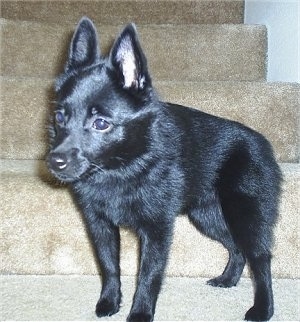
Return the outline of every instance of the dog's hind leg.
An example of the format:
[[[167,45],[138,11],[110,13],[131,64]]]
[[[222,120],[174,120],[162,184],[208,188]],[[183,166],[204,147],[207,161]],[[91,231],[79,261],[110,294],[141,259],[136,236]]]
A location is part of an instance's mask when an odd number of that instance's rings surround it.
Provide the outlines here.
[[[260,197],[254,197],[242,194],[227,202],[223,202],[223,208],[227,210],[230,215],[229,221],[234,235],[246,258],[252,272],[255,288],[254,306],[245,314],[245,320],[260,321],[269,320],[273,314],[273,298],[271,274],[271,249],[272,243],[273,213],[278,210],[272,209],[272,202],[271,198],[264,202],[260,200]]]
[[[244,254],[252,272],[255,288],[254,304],[245,315],[245,320],[260,321],[264,321],[270,319],[273,314],[273,299],[271,273],[271,257],[272,235],[272,230],[274,223],[274,213],[278,210],[273,206],[276,202],[272,202],[272,197],[266,200],[259,195],[255,196],[236,190],[222,200],[222,208],[226,216],[227,221],[230,226],[234,238]]]
[[[224,271],[221,275],[208,281],[207,283],[212,286],[221,287],[231,287],[237,284],[243,271],[245,264],[245,259],[239,248],[237,246],[234,241],[226,223],[220,206],[218,198],[214,192],[208,194],[206,190],[205,195],[205,199],[203,196],[196,204],[196,206],[189,210],[188,215],[190,220],[200,232],[212,239],[220,242],[228,251],[229,255],[229,259]]]
[[[264,321],[269,320],[272,316],[274,312],[273,294],[272,289],[271,268],[271,255],[263,255],[252,257],[247,257],[248,262],[254,277],[255,285],[255,291],[254,304],[247,312],[245,316],[245,320],[256,321]]]
[[[229,253],[229,259],[224,271],[223,271],[222,275],[207,281],[207,284],[217,287],[227,287],[236,286],[240,278],[243,271],[245,265],[245,261],[244,257],[238,248],[234,249],[228,249],[227,247],[227,249]]]

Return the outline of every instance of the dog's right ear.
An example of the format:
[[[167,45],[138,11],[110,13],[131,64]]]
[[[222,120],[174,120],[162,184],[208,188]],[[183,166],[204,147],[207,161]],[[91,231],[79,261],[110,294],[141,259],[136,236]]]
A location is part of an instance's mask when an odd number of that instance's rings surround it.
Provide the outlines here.
[[[76,69],[90,66],[97,63],[100,58],[100,52],[97,32],[95,27],[91,20],[87,17],[83,17],[79,22],[72,39],[69,50],[69,55],[67,63],[65,69],[67,71],[71,69]]]

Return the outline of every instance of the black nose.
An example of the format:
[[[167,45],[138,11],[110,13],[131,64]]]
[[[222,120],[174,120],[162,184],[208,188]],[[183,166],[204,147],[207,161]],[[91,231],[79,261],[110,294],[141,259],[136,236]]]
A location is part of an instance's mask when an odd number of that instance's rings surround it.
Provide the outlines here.
[[[68,163],[67,157],[65,154],[61,153],[51,153],[49,157],[49,163],[52,169],[56,171],[63,170],[67,167],[67,161]]]

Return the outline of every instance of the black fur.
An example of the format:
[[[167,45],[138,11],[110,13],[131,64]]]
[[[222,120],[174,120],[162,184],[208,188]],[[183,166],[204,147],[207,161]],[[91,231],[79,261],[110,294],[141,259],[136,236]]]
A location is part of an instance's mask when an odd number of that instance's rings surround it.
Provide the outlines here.
[[[271,260],[272,232],[277,216],[280,191],[281,174],[268,141],[260,134],[238,123],[213,116],[187,107],[161,102],[152,87],[145,57],[141,49],[134,25],[128,25],[117,39],[108,58],[101,57],[95,28],[89,18],[82,18],[73,37],[65,70],[56,83],[58,103],[50,133],[51,147],[47,160],[50,171],[61,181],[69,182],[73,193],[84,214],[101,265],[103,281],[101,295],[96,307],[96,313],[99,317],[112,315],[119,310],[121,297],[119,259],[120,243],[119,226],[128,227],[136,232],[141,242],[140,267],[137,287],[128,321],[152,321],[172,239],[172,233],[176,214],[185,213],[200,232],[222,243],[229,253],[229,261],[222,275],[209,281],[210,286],[229,287],[236,285],[240,278],[246,261],[250,264],[256,288],[253,307],[246,313],[245,320],[269,320],[273,314],[273,301],[270,264]]]

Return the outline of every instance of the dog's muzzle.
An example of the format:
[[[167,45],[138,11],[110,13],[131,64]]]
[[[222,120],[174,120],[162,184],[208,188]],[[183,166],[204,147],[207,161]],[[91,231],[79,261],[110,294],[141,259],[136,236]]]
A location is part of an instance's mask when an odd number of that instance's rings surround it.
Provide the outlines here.
[[[54,171],[59,171],[63,170],[67,167],[68,161],[67,157],[65,154],[59,153],[52,153],[51,155],[50,153],[48,160],[49,164]]]
[[[71,182],[79,179],[81,175],[85,173],[89,166],[89,164],[85,157],[80,156],[78,149],[72,149],[66,153],[58,152],[53,151],[49,153],[47,160],[48,167],[51,173],[57,178],[62,181]]]

